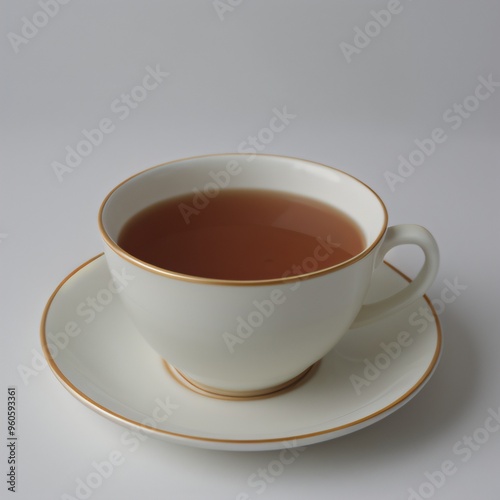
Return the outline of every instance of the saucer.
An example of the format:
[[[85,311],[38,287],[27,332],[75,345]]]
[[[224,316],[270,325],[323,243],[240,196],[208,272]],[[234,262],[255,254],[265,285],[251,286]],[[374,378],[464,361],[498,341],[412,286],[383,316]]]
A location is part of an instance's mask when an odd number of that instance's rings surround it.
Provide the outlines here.
[[[49,299],[42,318],[41,341],[45,357],[56,376],[71,394],[96,412],[128,428],[122,439],[143,439],[153,437],[180,444],[220,450],[268,450],[308,445],[339,437],[373,424],[402,407],[421,390],[436,368],[442,348],[442,334],[437,315],[428,298],[423,297],[397,314],[366,327],[350,330],[336,346],[300,384],[273,397],[239,401],[212,398],[195,392],[179,382],[165,366],[164,362],[146,343],[123,311],[119,298],[120,278],[112,278],[102,253],[80,266],[64,279]],[[379,300],[406,286],[410,279],[385,262],[375,272],[366,302]]]

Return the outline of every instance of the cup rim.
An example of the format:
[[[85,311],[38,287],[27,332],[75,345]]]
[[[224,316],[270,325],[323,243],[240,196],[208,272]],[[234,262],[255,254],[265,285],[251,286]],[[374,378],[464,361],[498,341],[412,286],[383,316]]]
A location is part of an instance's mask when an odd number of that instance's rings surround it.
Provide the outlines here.
[[[216,157],[237,156],[246,157],[251,155],[244,153],[216,153],[210,154],[181,158],[158,164],[143,170],[127,178],[113,188],[106,196],[102,202],[98,214],[98,226],[101,236],[108,247],[120,257],[140,268],[158,275],[192,283],[237,286],[266,285],[280,284],[297,281],[301,281],[328,274],[350,266],[367,256],[379,243],[387,230],[388,222],[388,214],[385,204],[377,193],[369,186],[349,173],[334,167],[306,159],[274,154],[251,154],[255,157],[266,158],[277,158],[302,161],[336,171],[343,175],[349,177],[363,186],[371,192],[379,202],[383,210],[384,220],[381,230],[372,243],[350,259],[329,267],[297,275],[257,280],[236,280],[209,278],[185,274],[161,268],[141,260],[122,249],[109,235],[104,227],[103,214],[108,201],[117,190],[133,179],[155,169],[184,161]]]

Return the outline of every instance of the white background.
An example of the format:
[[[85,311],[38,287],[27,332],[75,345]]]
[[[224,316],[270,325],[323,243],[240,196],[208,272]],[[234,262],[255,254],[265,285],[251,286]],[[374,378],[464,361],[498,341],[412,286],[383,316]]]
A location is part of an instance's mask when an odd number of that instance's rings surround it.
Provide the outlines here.
[[[247,483],[248,477],[278,457],[278,452],[232,453],[191,449],[149,439],[92,493],[91,499],[234,499],[244,492],[252,498],[289,499],[405,499],[448,459],[456,465],[456,472],[434,491],[424,487],[420,492],[435,499],[499,499],[500,487],[498,468],[500,432],[480,432],[490,410],[500,410],[498,182],[500,88],[496,88],[458,127],[453,106],[473,95],[481,76],[499,83],[500,4],[493,0],[404,0],[385,28],[369,24],[375,35],[347,61],[340,43],[354,44],[355,28],[364,29],[375,11],[387,8],[387,1],[244,1],[219,15],[211,1],[70,1],[34,33],[20,43],[25,18],[44,24],[37,1],[3,1],[1,24],[2,89],[0,230],[1,356],[0,498],[57,499],[75,495],[76,479],[88,476],[92,462],[105,460],[119,445],[122,428],[82,406],[60,385],[47,367],[23,381],[19,367],[30,367],[39,348],[39,322],[46,301],[57,284],[76,267],[102,250],[95,219],[100,202],[111,188],[130,175],[161,162],[194,155],[237,151],[241,143],[268,126],[275,107],[297,116],[262,151],[305,158],[342,168],[372,186],[387,203],[391,224],[411,222],[427,226],[439,242],[442,259],[439,275],[428,296],[439,300],[447,279],[463,287],[440,314],[445,344],[441,364],[424,390],[400,411],[361,432],[310,447],[260,494]],[[58,178],[51,164],[65,161],[66,149],[82,141],[82,130],[96,127],[102,118],[109,118],[116,127],[77,167]],[[7,386],[18,386],[18,493],[7,492],[6,415]],[[403,180],[391,189],[383,174],[397,171],[400,155],[407,157],[436,128],[442,128],[448,138]],[[110,103],[142,82],[148,65],[170,74],[123,120]],[[390,254],[388,260],[414,277],[422,260],[417,250],[404,248]],[[452,449],[469,435],[481,438],[466,461]]]

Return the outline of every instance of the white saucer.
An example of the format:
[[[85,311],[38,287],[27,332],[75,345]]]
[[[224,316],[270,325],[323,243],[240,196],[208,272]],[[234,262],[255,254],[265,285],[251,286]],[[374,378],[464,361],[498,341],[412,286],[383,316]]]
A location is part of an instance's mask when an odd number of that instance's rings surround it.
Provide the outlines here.
[[[349,331],[305,382],[286,392],[270,398],[245,401],[226,401],[197,394],[179,383],[166,369],[161,359],[146,343],[128,319],[116,294],[117,284],[112,281],[102,253],[76,269],[59,285],[49,300],[42,319],[41,342],[49,365],[65,387],[83,403],[104,416],[133,430],[137,439],[146,435],[181,444],[221,450],[265,450],[307,445],[339,437],[372,424],[394,412],[414,397],[429,379],[437,365],[442,345],[441,330],[436,314],[426,297],[391,318],[364,328]],[[377,270],[367,301],[378,300],[405,286],[409,280],[394,268],[385,263]],[[400,336],[399,352],[395,343]],[[135,439],[132,431],[127,438]]]

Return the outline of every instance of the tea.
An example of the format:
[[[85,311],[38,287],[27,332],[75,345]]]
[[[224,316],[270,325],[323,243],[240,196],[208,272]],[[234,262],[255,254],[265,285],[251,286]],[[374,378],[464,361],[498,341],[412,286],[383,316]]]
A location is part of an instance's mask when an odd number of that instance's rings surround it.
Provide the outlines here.
[[[360,253],[365,247],[364,238],[358,226],[349,216],[329,205],[316,200],[290,193],[267,190],[249,189],[230,189],[221,191],[200,210],[193,206],[193,193],[161,201],[139,212],[126,223],[118,238],[118,245],[128,253],[143,261],[163,269],[187,275],[214,279],[237,280],[264,280],[304,274],[337,265]]]

